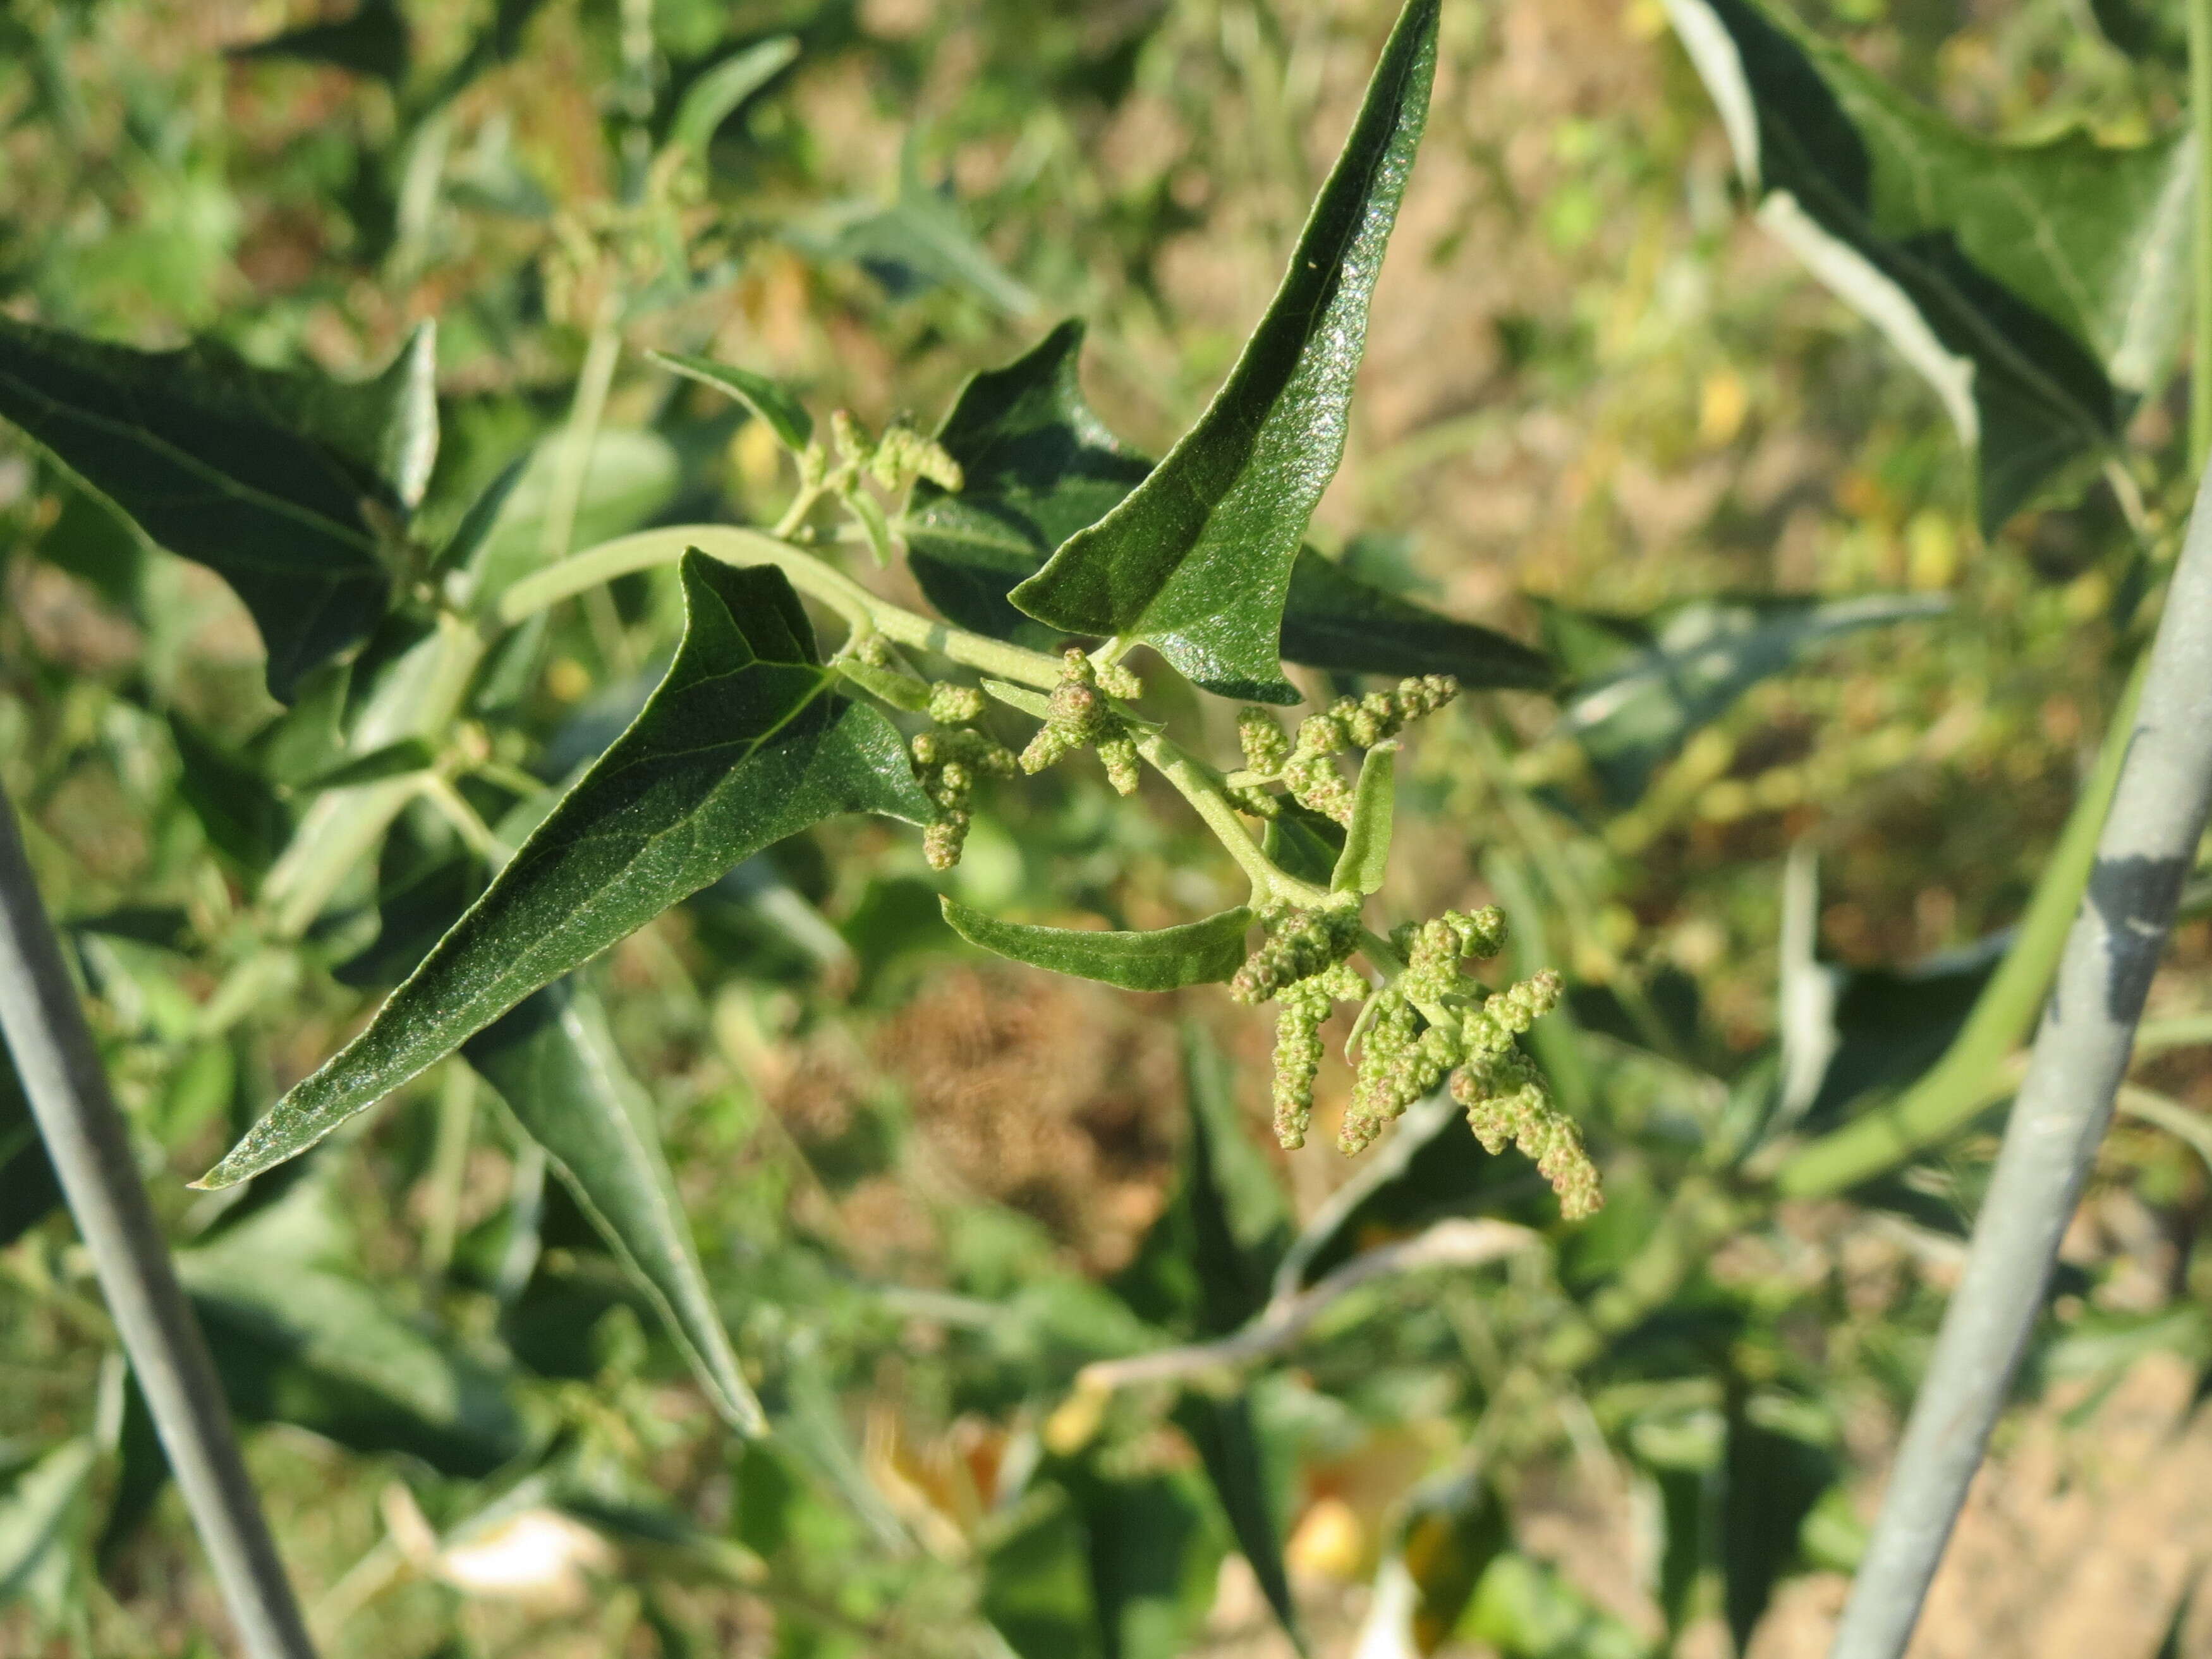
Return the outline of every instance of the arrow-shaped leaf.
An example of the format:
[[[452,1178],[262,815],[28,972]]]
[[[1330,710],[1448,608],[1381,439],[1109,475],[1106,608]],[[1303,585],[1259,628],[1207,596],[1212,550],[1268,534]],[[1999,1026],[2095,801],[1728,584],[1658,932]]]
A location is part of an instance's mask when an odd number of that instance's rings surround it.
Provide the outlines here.
[[[644,1093],[623,1064],[596,997],[566,982],[546,987],[463,1045],[465,1057],[500,1093],[527,1133],[544,1148],[604,1237],[648,1291],[721,1415],[742,1432],[760,1433],[766,1421],[740,1370],[714,1300]]]
[[[285,701],[305,672],[368,635],[385,612],[390,586],[370,517],[373,502],[397,520],[418,499],[437,445],[428,334],[421,334],[384,374],[354,386],[253,369],[213,345],[150,354],[0,318],[0,416],[11,421],[165,548],[216,569],[244,600],[265,641],[270,690]]]
[[[1677,32],[1713,96],[1762,219],[1833,291],[1877,325],[1936,390],[1963,441],[1978,450],[1982,526],[1992,532],[2073,461],[2100,451],[2116,436],[2129,404],[2160,374],[2183,321],[2195,160],[2179,137],[2130,149],[2107,149],[2078,131],[2038,146],[2001,146],[1969,133],[1893,91],[1838,48],[1814,40],[1753,0],[1665,0]]]
[[[289,1158],[431,1064],[526,997],[717,878],[741,859],[830,815],[865,811],[926,823],[933,810],[912,775],[899,734],[878,712],[835,695],[837,677],[821,664],[810,625],[786,576],[771,568],[735,568],[692,550],[683,558],[686,631],[665,678],[633,723],[527,839],[495,881],[354,1041],[287,1095],[204,1179],[204,1185],[226,1186]]]
[[[1014,604],[1038,619],[1068,631],[1142,637],[1199,684],[1222,695],[1289,702],[1297,696],[1280,675],[1278,638],[1292,568],[1311,513],[1340,460],[1355,374],[1364,350],[1368,306],[1428,109],[1440,0],[1408,0],[1386,46],[1346,143],[1316,200],[1281,285],[1213,402],[1149,477],[1098,524],[1070,538],[1042,570],[1013,591]]]
[[[1162,991],[1230,979],[1244,959],[1244,938],[1253,921],[1252,911],[1242,906],[1187,924],[1149,931],[1086,931],[1012,922],[988,916],[945,896],[941,900],[944,915],[954,930],[970,943],[1010,958],[1063,974],[1095,980],[1130,990]]]
[[[931,603],[957,624],[998,637],[1049,643],[1059,636],[1017,610],[1006,596],[1012,587],[1037,573],[1055,548],[1117,507],[1148,476],[1153,463],[1121,443],[1086,402],[1078,376],[1084,324],[1068,319],[1016,361],[973,375],[963,386],[937,433],[937,441],[963,468],[963,488],[955,494],[924,479],[915,485],[904,526],[910,568]]]
[[[947,618],[974,631],[1043,648],[1057,643],[1061,635],[1017,611],[1007,591],[1038,571],[1061,543],[1103,518],[1148,476],[1153,463],[1118,439],[1084,398],[1077,374],[1084,325],[1071,319],[1013,362],[975,374],[962,389],[936,438],[963,471],[963,488],[951,493],[926,480],[917,483],[902,526],[910,567],[927,599]],[[1280,657],[1312,667],[1400,677],[1448,672],[1468,688],[1548,686],[1556,672],[1543,654],[1488,629],[1447,617],[1374,587],[1305,545],[1293,563],[1280,629]]]

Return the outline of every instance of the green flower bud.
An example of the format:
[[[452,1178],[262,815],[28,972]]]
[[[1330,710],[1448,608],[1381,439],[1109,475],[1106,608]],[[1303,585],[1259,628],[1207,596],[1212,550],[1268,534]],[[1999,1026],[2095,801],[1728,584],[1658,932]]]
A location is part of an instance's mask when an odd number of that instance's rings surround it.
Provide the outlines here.
[[[1231,981],[1231,995],[1242,1003],[1255,1004],[1270,1000],[1284,988],[1310,978],[1343,962],[1358,942],[1360,922],[1355,905],[1333,905],[1304,909],[1273,905],[1261,915],[1267,935]]]
[[[1118,794],[1125,797],[1135,793],[1141,779],[1140,757],[1134,740],[1126,736],[1103,738],[1095,746],[1110,785]]]
[[[986,699],[981,689],[941,681],[932,684],[927,712],[933,721],[943,726],[964,726],[981,717],[986,706]]]
[[[1262,708],[1247,705],[1239,709],[1237,719],[1238,737],[1247,770],[1266,776],[1278,775],[1291,755],[1291,743],[1273,714]]]

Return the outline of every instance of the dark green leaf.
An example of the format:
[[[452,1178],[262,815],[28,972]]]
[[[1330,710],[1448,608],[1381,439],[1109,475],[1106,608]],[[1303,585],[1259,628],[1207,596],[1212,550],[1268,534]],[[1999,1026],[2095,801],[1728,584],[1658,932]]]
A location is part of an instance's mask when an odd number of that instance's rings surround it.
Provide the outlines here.
[[[1808,1516],[1839,1474],[1837,1459],[1828,1449],[1756,1421],[1745,1400],[1733,1401],[1729,1421],[1721,1503],[1722,1562],[1727,1618],[1739,1652],[1747,1650],[1753,1632],[1771,1601],[1776,1581],[1797,1560],[1799,1534]]]
[[[1545,605],[1546,633],[1562,658],[1582,663],[1561,726],[1587,753],[1609,805],[1625,809],[1640,798],[1655,774],[1698,729],[1720,717],[1752,684],[1784,671],[1811,647],[1856,629],[1941,615],[1949,602],[1940,596],[1875,595],[1828,602],[1808,598],[1709,599],[1670,606],[1645,620],[1587,617]]]
[[[1489,629],[1446,617],[1370,584],[1309,547],[1302,549],[1292,568],[1281,631],[1281,656],[1291,661],[1315,668],[1401,677],[1449,673],[1468,690],[1502,688],[1546,689],[1555,682],[1558,671],[1544,654]]]
[[[1276,1170],[1249,1135],[1237,1107],[1234,1071],[1203,1029],[1188,1024],[1182,1034],[1188,1128],[1176,1188],[1131,1263],[1112,1285],[1139,1317],[1184,1337],[1220,1337],[1244,1324],[1267,1303],[1272,1274],[1292,1235],[1289,1203]],[[1222,1399],[1187,1393],[1176,1409],[1176,1420],[1192,1438],[1232,1533],[1286,1631],[1298,1628],[1281,1554],[1278,1469],[1270,1470],[1249,1398]]]
[[[1395,799],[1395,760],[1397,745],[1389,743],[1370,750],[1363,760],[1356,787],[1353,814],[1346,830],[1344,848],[1331,872],[1331,890],[1370,895],[1379,890],[1386,874],[1392,836]]]
[[[465,1059],[499,1091],[526,1131],[542,1146],[614,1251],[645,1285],[717,1408],[733,1426],[750,1434],[763,1431],[765,1421],[738,1364],[714,1303],[643,1091],[624,1066],[595,997],[564,981],[540,990],[463,1045]]]
[[[224,1186],[289,1158],[429,1065],[540,987],[563,975],[765,846],[836,813],[871,811],[921,823],[933,810],[912,775],[900,737],[879,712],[837,696],[789,580],[773,568],[734,568],[692,551],[684,556],[686,632],[665,678],[635,720],[532,834],[489,889],[352,1042],[284,1097],[204,1180]]]
[[[1024,1521],[985,1559],[982,1610],[1024,1659],[1183,1659],[1213,1597],[1217,1573],[1225,1547],[1195,1479],[1182,1472],[1115,1479],[1081,1465],[1058,1468],[1025,1499]]]
[[[1345,829],[1334,820],[1285,800],[1278,816],[1267,823],[1263,836],[1263,853],[1288,873],[1309,883],[1322,884],[1330,882],[1346,842]]]
[[[0,416],[11,420],[165,548],[216,569],[246,603],[265,641],[270,691],[286,701],[305,672],[368,635],[383,615],[390,588],[366,502],[380,501],[397,516],[410,505],[404,487],[427,473],[421,418],[422,346],[410,346],[386,375],[356,387],[253,370],[213,346],[146,354],[0,318]]]
[[[1152,931],[1085,931],[1011,922],[989,917],[946,896],[942,901],[944,918],[968,942],[1011,958],[1060,973],[1096,980],[1130,990],[1164,991],[1190,985],[1225,981],[1236,973],[1245,955],[1243,939],[1254,920],[1249,908],[1240,907],[1190,923]]]
[[[1184,1337],[1224,1336],[1245,1323],[1267,1301],[1271,1277],[1291,1239],[1290,1209],[1276,1170],[1247,1132],[1237,1103],[1234,1072],[1208,1036],[1194,1025],[1182,1034],[1188,1128],[1176,1188],[1129,1266],[1114,1280],[1114,1288],[1142,1318]]]
[[[171,711],[169,723],[179,763],[177,792],[200,824],[212,847],[250,875],[264,872],[289,841],[291,830],[290,814],[264,778],[250,765],[201,732],[181,714]]]
[[[2034,146],[2001,145],[1972,135],[1893,91],[1838,47],[1817,40],[1752,0],[1668,0],[1677,31],[1715,99],[1762,220],[1844,300],[1875,323],[1936,390],[1963,441],[1978,451],[1982,524],[1990,532],[2078,459],[2102,452],[2116,438],[2129,404],[2160,375],[2184,319],[2194,161],[2179,136],[2130,149],[2108,149],[2079,131]]]
[[[0,1039],[0,1248],[4,1248],[46,1218],[62,1201],[58,1183],[26,1099],[3,1037]]]
[[[975,374],[963,386],[936,439],[963,470],[963,488],[952,494],[924,479],[915,485],[903,527],[910,566],[930,603],[957,624],[997,637],[1049,644],[1059,636],[1018,611],[1006,595],[1016,584],[1036,574],[1061,542],[1105,516],[1146,477],[1152,463],[1127,448],[1091,410],[1079,389],[1079,361],[1085,325],[1070,319],[1014,362]]]
[[[82,489],[64,476],[52,480],[62,498],[60,514],[36,542],[36,551],[40,557],[87,582],[107,602],[126,615],[143,621],[148,543],[134,525],[100,497]]]
[[[410,54],[409,31],[397,0],[361,0],[353,15],[341,21],[317,23],[284,32],[267,40],[229,49],[228,55],[236,59],[278,58],[331,64],[355,74],[381,79],[396,88],[405,81]]]
[[[1223,1398],[1187,1390],[1174,1407],[1173,1419],[1191,1440],[1239,1550],[1245,1557],[1284,1630],[1304,1653],[1303,1636],[1282,1553],[1284,1489],[1295,1471],[1272,1464],[1251,1397],[1246,1393]]]
[[[706,71],[685,89],[672,122],[666,143],[669,149],[703,157],[716,131],[741,104],[796,58],[800,45],[793,36],[781,35],[762,40],[732,55]]]
[[[1316,202],[1281,286],[1213,402],[1146,482],[1097,525],[1073,536],[1012,597],[1019,609],[1067,631],[1144,638],[1196,684],[1224,695],[1289,702],[1297,696],[1280,677],[1279,641],[1291,570],[1311,513],[1340,460],[1353,380],[1364,349],[1367,307],[1426,114],[1435,56],[1439,0],[1409,0],[1388,43],[1343,151]]]
[[[779,382],[769,377],[734,366],[717,363],[707,358],[648,351],[648,358],[672,371],[708,386],[740,401],[757,417],[766,423],[786,448],[795,453],[804,450],[812,437],[813,418],[797,396]]]
[[[526,470],[531,456],[526,454],[516,457],[499,471],[471,504],[432,562],[432,572],[447,575],[464,590],[453,596],[456,603],[466,603],[476,585],[476,562],[503,514],[509,499]]]
[[[936,437],[964,472],[962,489],[950,493],[927,481],[916,484],[903,526],[909,565],[931,605],[958,625],[999,638],[1048,648],[1062,636],[1015,609],[1007,591],[1040,569],[1055,548],[1116,507],[1150,472],[1153,463],[1118,440],[1083,398],[1077,374],[1084,325],[1071,319],[1014,362],[974,375],[963,388]],[[1555,673],[1543,655],[1486,629],[1445,617],[1371,586],[1306,545],[1294,560],[1280,633],[1280,656],[1310,667],[1397,676],[1449,672],[1468,688],[1549,685]]]
[[[983,1564],[980,1608],[1019,1659],[1105,1659],[1108,1653],[1095,1617],[1085,1528],[1073,1499],[1058,1485],[1044,1485],[1027,1496],[1008,1531],[989,1549]]]

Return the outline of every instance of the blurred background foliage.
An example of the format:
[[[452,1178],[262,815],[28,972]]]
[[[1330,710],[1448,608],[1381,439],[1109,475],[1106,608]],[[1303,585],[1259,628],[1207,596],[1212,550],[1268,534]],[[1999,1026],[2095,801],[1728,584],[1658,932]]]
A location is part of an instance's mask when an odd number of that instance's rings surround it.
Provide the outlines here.
[[[777,848],[623,944],[595,970],[625,1058],[647,1087],[724,1313],[776,1432],[736,1444],[578,1206],[455,1062],[235,1203],[182,1186],[362,1015],[379,924],[453,832],[415,809],[296,951],[241,925],[243,898],[315,791],[284,759],[317,711],[276,716],[246,613],[209,573],[147,550],[15,441],[0,441],[0,757],[235,1403],[286,1554],[331,1655],[1285,1654],[1402,1655],[1812,1654],[1833,1614],[1996,1144],[1988,1123],[1844,1197],[1774,1203],[1738,1161],[1782,1111],[1817,1129],[1928,1065],[1970,1006],[2095,755],[2152,567],[2128,516],[2172,526],[2183,405],[2154,395],[2132,416],[2125,476],[1980,534],[1969,464],[1928,388],[1742,212],[1720,124],[1656,0],[1449,6],[1433,117],[1378,297],[1349,451],[1316,536],[1367,578],[1547,646],[1585,689],[1656,653],[1705,677],[1615,713],[1516,694],[1477,699],[1418,742],[1390,900],[1408,915],[1495,900],[1519,928],[1516,971],[1556,963],[1575,992],[1539,1055],[1591,1131],[1611,1202],[1571,1230],[1519,1158],[1485,1158],[1446,1109],[1363,1162],[1263,1150],[1265,1029],[1212,994],[1135,997],[979,960],[945,928],[913,837],[844,823]],[[551,430],[617,341],[574,542],[687,518],[772,521],[791,488],[767,428],[642,361],[645,348],[708,353],[785,377],[817,408],[933,422],[966,373],[1008,360],[1065,313],[1090,319],[1086,387],[1120,433],[1158,454],[1205,401],[1266,299],[1390,19],[1364,0],[7,0],[0,21],[0,303],[10,314],[151,347],[211,334],[256,362],[367,373],[434,317],[446,439],[425,516],[447,526],[514,455]],[[2043,1653],[2075,1618],[2100,1653],[2212,1652],[2188,1583],[2212,1548],[2212,1447],[2186,1423],[2208,1361],[2204,1064],[2185,1039],[2212,958],[2200,904],[2152,996],[2172,1042],[2145,1066],[2073,1235],[2022,1415],[1936,1599],[1926,1651]],[[223,1625],[78,1249],[15,1130],[0,1189],[0,1652],[201,1654]],[[2180,9],[2142,0],[1811,0],[1802,18],[1905,92],[1988,136],[2143,141],[2179,123]],[[1226,902],[1224,869],[1195,824],[1058,774],[991,799],[950,890],[994,911],[1152,927]],[[476,712],[489,762],[558,779],[618,731],[673,647],[678,600],[672,572],[629,577],[531,634]],[[1079,1389],[1080,1366],[1232,1330],[1267,1301],[1449,1215],[1518,1222],[1541,1236],[1496,1263],[1376,1276],[1238,1385]],[[538,557],[552,483],[528,474],[497,531],[520,566]],[[787,36],[740,100],[714,95],[716,67]]]

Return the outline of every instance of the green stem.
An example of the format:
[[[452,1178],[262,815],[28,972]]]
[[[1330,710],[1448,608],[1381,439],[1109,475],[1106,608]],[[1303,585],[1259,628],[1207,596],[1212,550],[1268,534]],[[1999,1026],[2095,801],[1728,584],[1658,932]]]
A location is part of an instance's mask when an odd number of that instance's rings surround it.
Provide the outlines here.
[[[1136,746],[1141,757],[1160,772],[1188,800],[1252,882],[1255,901],[1277,900],[1305,907],[1326,903],[1331,896],[1326,890],[1293,877],[1279,868],[1255,844],[1210,770],[1162,735],[1153,732],[1139,737]]]
[[[1836,1194],[1881,1173],[1966,1125],[2003,1094],[1999,1068],[2035,1024],[2094,862],[2097,842],[2133,726],[2136,705],[2150,653],[2139,657],[2111,720],[2097,767],[2083,788],[2045,865],[2004,962],[1978,998],[1964,1026],[1936,1066],[1898,1098],[1796,1151],[1776,1172],[1776,1185],[1784,1195],[1797,1197]]]
[[[1049,690],[1063,675],[1060,659],[951,627],[880,599],[820,559],[768,532],[738,526],[696,525],[654,529],[605,543],[515,582],[501,595],[496,619],[507,626],[567,597],[626,574],[675,561],[691,548],[736,566],[775,565],[800,589],[830,606],[857,633],[875,633],[1006,679]]]
[[[2187,0],[2191,122],[2197,165],[2194,230],[2194,303],[2189,452],[2191,475],[2201,475],[2212,448],[2212,180],[2207,180],[2208,164],[2212,162],[2212,0]]]

